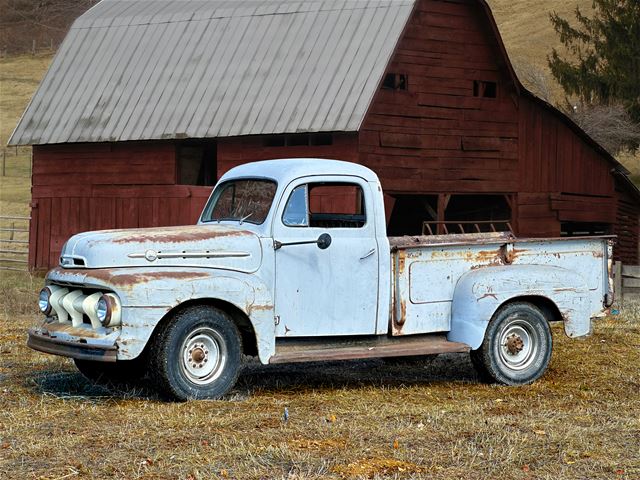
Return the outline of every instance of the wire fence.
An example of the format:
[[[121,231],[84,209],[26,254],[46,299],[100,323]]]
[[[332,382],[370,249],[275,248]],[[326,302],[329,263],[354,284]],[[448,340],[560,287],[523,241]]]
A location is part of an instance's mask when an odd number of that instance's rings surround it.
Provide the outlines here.
[[[22,271],[27,272],[28,268],[29,234],[29,225],[30,217],[18,216],[0,216],[0,270]]]

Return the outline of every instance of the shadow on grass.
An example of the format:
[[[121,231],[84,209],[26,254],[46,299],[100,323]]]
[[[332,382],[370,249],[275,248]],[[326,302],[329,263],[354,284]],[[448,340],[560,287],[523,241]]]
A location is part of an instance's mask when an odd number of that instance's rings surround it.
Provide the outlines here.
[[[446,354],[434,358],[387,361],[381,359],[301,363],[297,364],[263,365],[255,360],[249,360],[244,366],[236,386],[224,399],[231,401],[244,401],[257,392],[277,393],[284,391],[314,389],[358,389],[371,387],[388,388],[459,382],[476,383],[478,378],[468,356],[464,354]],[[87,379],[78,371],[58,370],[36,372],[26,379],[26,386],[38,394],[68,400],[95,401],[105,401],[131,399],[150,400],[163,400],[154,389],[147,378],[134,385],[102,386]]]
[[[257,362],[249,362],[244,368],[237,387],[249,391],[275,392],[279,390],[315,388],[324,388],[357,389],[365,387],[392,387],[454,382],[467,382],[476,383],[478,378],[467,354],[445,354],[434,358],[385,361],[381,359],[325,362],[317,362],[275,365],[262,365]]]
[[[146,400],[158,398],[156,393],[142,381],[141,385],[123,385],[115,387],[108,387],[100,385],[87,379],[80,372],[56,370],[58,371],[40,371],[27,379],[27,386],[42,395],[69,400],[100,401],[137,398]]]

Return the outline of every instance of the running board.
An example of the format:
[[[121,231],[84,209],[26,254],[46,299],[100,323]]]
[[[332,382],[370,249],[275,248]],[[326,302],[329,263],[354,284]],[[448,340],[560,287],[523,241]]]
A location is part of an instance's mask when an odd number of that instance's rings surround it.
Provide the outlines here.
[[[270,364],[316,361],[327,361],[372,358],[428,355],[444,353],[462,353],[469,352],[470,348],[467,344],[448,341],[445,335],[436,334],[428,335],[392,337],[381,337],[358,339],[348,338],[342,339],[330,338],[323,340],[322,338],[311,341],[307,339],[295,339],[277,340],[276,345],[276,354],[269,359]]]

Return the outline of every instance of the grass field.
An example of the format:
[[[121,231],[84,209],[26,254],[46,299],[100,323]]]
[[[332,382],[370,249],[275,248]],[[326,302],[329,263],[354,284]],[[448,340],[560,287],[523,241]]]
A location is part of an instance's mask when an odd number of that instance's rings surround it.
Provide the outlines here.
[[[555,351],[548,373],[534,385],[515,388],[480,384],[466,355],[449,355],[428,363],[387,364],[377,360],[295,366],[264,366],[248,363],[237,386],[224,401],[164,403],[147,391],[111,393],[86,381],[68,360],[31,351],[25,345],[25,329],[38,318],[33,299],[42,279],[21,276],[1,279],[0,324],[0,478],[67,478],[286,479],[343,478],[518,479],[640,479],[640,306],[624,308],[620,315],[597,321],[594,335],[584,340],[569,340],[558,327],[554,328]],[[286,424],[281,417],[286,406],[290,415]]]

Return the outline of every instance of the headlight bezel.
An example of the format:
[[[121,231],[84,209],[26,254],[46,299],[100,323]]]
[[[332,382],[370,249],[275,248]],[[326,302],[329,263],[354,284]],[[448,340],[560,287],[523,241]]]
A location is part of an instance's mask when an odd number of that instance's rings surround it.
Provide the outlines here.
[[[41,313],[48,316],[52,313],[53,307],[51,302],[51,298],[52,292],[49,286],[44,286],[41,290],[39,294],[38,301],[38,307]],[[43,294],[47,295],[46,296],[46,300],[43,300]],[[46,308],[42,308],[45,301],[46,303]]]

